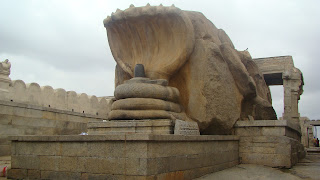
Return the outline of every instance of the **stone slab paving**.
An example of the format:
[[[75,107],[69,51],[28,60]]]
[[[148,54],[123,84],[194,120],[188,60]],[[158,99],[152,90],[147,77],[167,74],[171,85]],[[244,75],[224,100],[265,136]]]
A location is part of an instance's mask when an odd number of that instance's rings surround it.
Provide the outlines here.
[[[303,179],[313,179],[320,180],[320,153],[308,153],[308,155],[300,162],[295,166],[292,168],[287,170],[287,172],[288,172]]]
[[[196,179],[197,180],[228,180],[232,179],[239,180],[256,180],[260,179],[267,180],[301,180],[299,179],[308,180],[320,180],[320,153],[308,153],[305,159],[304,159],[296,165],[290,169],[271,168],[266,166],[249,164],[241,164],[234,167],[207,175]]]
[[[240,165],[221,171],[204,176],[197,179],[195,180],[232,180],[230,179],[239,180],[261,180],[259,179],[268,180],[298,180],[302,179],[289,173],[285,173],[275,168],[273,168],[261,165],[245,164],[240,164]]]

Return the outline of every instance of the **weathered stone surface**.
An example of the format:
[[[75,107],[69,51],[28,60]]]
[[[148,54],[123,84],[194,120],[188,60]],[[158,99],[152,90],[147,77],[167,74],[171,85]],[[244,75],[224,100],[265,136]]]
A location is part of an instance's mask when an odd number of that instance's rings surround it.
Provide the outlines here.
[[[235,125],[235,133],[241,137],[248,136],[286,136],[294,139],[298,141],[300,141],[301,132],[299,126],[296,125],[286,120],[261,120],[257,121],[238,121]],[[260,139],[257,141],[264,141],[264,139]]]
[[[121,110],[119,109],[126,110],[160,110],[171,111],[179,113],[182,111],[181,107],[179,104],[166,101],[158,99],[146,98],[130,98],[128,99],[122,99],[115,101],[112,105],[112,110]]]
[[[88,125],[88,134],[91,135],[112,134],[138,133],[149,134],[173,134],[173,130],[174,126],[173,120],[167,119],[159,119],[153,120],[150,119],[146,120],[118,120],[114,121],[98,122],[89,122]]]
[[[115,79],[115,87],[117,87],[119,85],[124,83],[124,81],[129,80],[131,77],[132,79],[132,76],[126,72],[117,64],[115,68],[115,77],[118,77],[116,78]]]
[[[40,179],[41,178],[40,174],[40,170],[33,170],[29,169],[28,172],[28,177],[31,179]]]
[[[269,166],[274,167],[284,167],[289,168],[296,164],[298,160],[303,158],[305,155],[305,151],[303,146],[300,142],[300,137],[301,135],[299,127],[295,124],[289,121],[285,120],[261,120],[259,121],[240,121],[236,123],[235,128],[235,134],[240,136],[239,147],[239,154],[242,163],[257,164]]]
[[[27,169],[9,169],[8,172],[7,178],[10,179],[23,179],[29,176],[28,175]]]
[[[170,79],[170,85],[178,88],[181,95],[181,103],[185,110],[187,115],[194,121],[198,122],[200,129],[203,134],[227,134],[227,131],[232,128],[234,123],[240,118],[241,104],[242,97],[236,86],[232,75],[228,69],[228,66],[223,59],[218,47],[214,43],[200,39],[196,41],[196,46],[192,55],[189,60],[185,65],[176,75]]]
[[[37,146],[40,140],[47,147],[58,146],[62,152],[68,147],[68,153],[61,153],[60,155],[54,155],[56,149],[48,148],[48,151],[54,151],[44,156],[36,152],[30,155],[12,155],[12,168],[10,174],[10,178],[23,179],[42,177],[40,179],[80,179],[81,177],[91,179],[99,178],[106,179],[174,179],[181,177],[184,179],[191,179],[199,177],[209,173],[232,167],[239,164],[239,137],[235,136],[203,136],[165,135],[127,134],[123,135],[100,135],[78,136],[26,136],[14,137],[13,145],[20,147],[20,143],[27,146]],[[40,158],[40,161],[35,161],[29,157]]]
[[[166,7],[162,6],[154,7],[141,7],[129,9],[126,11],[118,11],[111,17],[104,20],[104,24],[108,29],[108,38],[112,53],[121,68],[133,77],[133,70],[136,64],[143,64],[145,68],[146,76],[155,79],[167,79],[183,65],[191,53],[194,46],[193,30],[191,21],[186,15],[186,13],[175,7]],[[128,32],[132,33],[132,35],[128,36]],[[139,12],[143,13],[143,18],[141,15]]]
[[[113,103],[111,112],[107,115],[109,120],[136,120],[159,119],[173,119],[171,120],[179,119],[187,121],[191,121],[180,104],[179,105],[180,94],[177,88],[168,86],[168,81],[164,79],[160,79],[152,80],[149,78],[139,77],[135,77],[125,81],[115,89],[115,102]],[[143,132],[151,132],[149,131],[140,131]],[[133,133],[137,131],[133,129]]]
[[[108,118],[114,120],[118,120],[143,119],[171,119],[171,118],[170,114],[166,111],[162,110],[147,110],[149,111],[141,110],[114,110],[109,113]]]
[[[271,120],[277,119],[277,116],[272,106],[272,101],[269,87],[267,85],[263,75],[256,64],[252,59],[248,51],[239,51],[239,55],[241,56],[245,66],[249,73],[249,74],[253,79],[256,85],[256,89],[257,97],[253,99],[253,102],[248,101],[244,102],[252,104],[248,106],[242,106],[247,109],[242,111],[242,119],[246,118],[247,117],[251,114],[256,120],[262,120],[273,119]],[[246,113],[248,114],[243,114],[250,108],[253,109],[250,111]]]
[[[27,104],[23,104],[9,101],[9,102],[0,100],[0,155],[10,155],[10,141],[8,140],[8,136],[17,135],[56,135],[79,134],[87,131],[87,122],[92,121],[103,120],[93,115],[55,109]],[[22,151],[28,152],[27,148]],[[37,151],[37,149],[33,149],[30,151]]]
[[[10,77],[9,79],[11,64],[8,59],[4,60],[6,61],[0,62],[0,93],[1,91],[0,97],[4,95],[8,95],[7,92],[8,94],[9,85],[11,81]]]
[[[141,83],[156,84],[163,86],[168,86],[168,81],[164,79],[159,79],[153,80],[149,78],[145,78],[144,76],[144,78],[140,77],[136,77],[132,78],[130,80],[124,81],[124,82],[128,84],[133,83]]]
[[[222,30],[217,28],[202,14],[197,12],[183,11],[174,7],[160,7],[147,6],[138,8],[132,7],[124,11],[118,11],[103,22],[107,30],[110,47],[117,64],[116,77],[116,86],[124,89],[123,82],[133,77],[134,66],[139,63],[145,65],[146,77],[152,79],[162,78],[169,81],[169,85],[177,88],[180,92],[180,101],[187,117],[198,123],[202,134],[231,134],[234,123],[238,120],[247,120],[250,115],[255,119],[277,119],[271,104],[270,91],[248,51],[241,52],[237,51],[226,33]],[[148,91],[138,90],[144,94],[155,93]]]
[[[178,102],[179,100],[179,92],[177,88],[163,86],[155,84],[143,83],[126,83],[120,85],[116,87],[115,92],[115,97],[116,99],[135,98],[149,98],[160,99],[174,102]]]
[[[177,119],[175,122],[174,134],[179,135],[200,135],[200,133],[198,125],[196,122],[188,122],[180,120]]]
[[[112,99],[111,97],[102,97],[90,96],[84,93],[78,94],[73,91],[67,91],[63,89],[54,89],[50,86],[41,86],[37,83],[33,83],[27,84],[21,80],[10,81],[10,86],[8,86],[7,92],[1,91],[1,70],[0,73],[0,101],[13,102],[30,105],[32,106],[36,106],[51,110],[58,110],[89,114],[92,116],[96,116],[102,118],[106,118],[111,105]]]

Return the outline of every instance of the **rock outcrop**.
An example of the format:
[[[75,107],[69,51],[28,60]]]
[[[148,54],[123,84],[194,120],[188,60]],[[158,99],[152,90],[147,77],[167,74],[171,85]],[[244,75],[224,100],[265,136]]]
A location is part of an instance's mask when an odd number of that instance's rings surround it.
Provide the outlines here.
[[[136,64],[144,64],[146,77],[152,79],[164,79],[169,82],[169,86],[177,88],[180,93],[180,103],[187,117],[198,123],[202,134],[231,134],[235,122],[239,120],[247,120],[250,115],[256,120],[263,119],[277,119],[271,104],[270,91],[257,67],[253,61],[248,51],[237,51],[227,34],[222,30],[217,28],[202,14],[198,12],[183,11],[175,7],[149,6],[143,7],[131,7],[123,11],[118,10],[110,17],[104,19],[104,24],[107,30],[110,47],[117,64],[115,85],[119,89],[125,81],[134,77],[134,69]],[[150,110],[161,109],[163,102],[152,102],[158,105],[153,109],[147,106]],[[173,104],[169,109],[162,109],[162,111],[173,111],[177,109]],[[117,107],[117,103],[125,103],[116,101],[113,107]],[[178,103],[171,98],[171,102]]]

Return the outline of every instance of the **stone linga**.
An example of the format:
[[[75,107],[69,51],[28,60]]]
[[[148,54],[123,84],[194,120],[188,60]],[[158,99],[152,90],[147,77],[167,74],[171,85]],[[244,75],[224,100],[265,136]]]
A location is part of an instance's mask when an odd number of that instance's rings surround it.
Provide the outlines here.
[[[187,117],[183,119],[197,122],[202,134],[231,134],[235,122],[239,120],[248,120],[250,116],[256,120],[277,119],[275,112],[271,104],[270,90],[266,84],[263,76],[247,51],[237,51],[227,34],[221,29],[217,29],[202,13],[182,10],[173,6],[167,7],[161,5],[155,6],[136,7],[132,5],[124,11],[118,10],[104,20],[104,25],[107,29],[108,39],[113,56],[117,63],[116,69],[115,86],[119,89],[129,87],[130,81],[124,84],[124,82],[134,77],[134,69],[137,64],[144,65],[146,79],[162,82],[158,80],[168,81],[168,87],[146,83],[141,83],[145,86],[156,86],[160,88],[175,88],[180,95],[177,99],[157,99],[157,95],[153,95],[152,99],[146,99],[142,101],[133,98],[130,103],[126,101],[125,93],[116,94],[121,100],[113,105],[114,110],[122,110],[111,112],[111,116],[121,119],[128,115],[123,110],[126,104],[131,107],[137,107],[144,110],[148,109],[150,112],[161,109],[160,118],[169,118],[165,111],[178,113],[183,112]],[[139,111],[135,111],[131,116],[140,117]],[[151,101],[152,106],[147,106]]]

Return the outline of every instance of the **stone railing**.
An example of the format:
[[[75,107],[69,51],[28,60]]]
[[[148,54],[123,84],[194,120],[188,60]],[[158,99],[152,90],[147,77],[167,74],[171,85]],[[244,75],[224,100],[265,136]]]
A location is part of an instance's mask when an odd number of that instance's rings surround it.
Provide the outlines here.
[[[78,94],[73,91],[67,91],[63,89],[54,89],[50,86],[39,86],[39,84],[35,83],[26,84],[23,80],[15,80],[10,82],[9,87],[7,91],[0,91],[0,100],[27,104],[39,106],[80,113],[89,114],[102,118],[107,118],[107,115],[110,110],[112,101],[112,97],[102,97],[90,96],[84,93]]]

